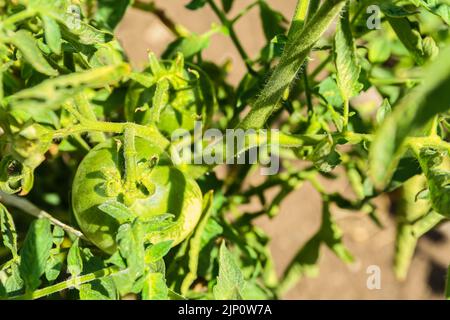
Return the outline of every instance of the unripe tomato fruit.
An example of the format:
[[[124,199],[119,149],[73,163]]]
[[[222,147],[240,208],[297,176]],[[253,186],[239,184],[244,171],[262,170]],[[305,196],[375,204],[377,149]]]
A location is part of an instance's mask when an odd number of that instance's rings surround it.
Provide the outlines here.
[[[115,237],[117,230],[120,225],[117,220],[99,209],[98,206],[109,200],[115,200],[125,204],[136,217],[143,220],[166,213],[173,214],[175,224],[162,232],[149,235],[149,240],[153,243],[166,240],[173,240],[175,245],[184,240],[192,231],[198,223],[202,210],[202,193],[197,183],[171,164],[170,159],[164,151],[147,140],[140,138],[136,138],[135,142],[137,166],[137,188],[131,192],[126,187],[124,177],[125,173],[124,164],[123,148],[120,141],[116,140],[107,141],[94,147],[81,162],[78,168],[74,179],[72,191],[72,203],[74,215],[81,229],[88,239],[105,252],[112,253],[116,249]],[[150,163],[156,156],[160,160],[155,167],[151,168]]]

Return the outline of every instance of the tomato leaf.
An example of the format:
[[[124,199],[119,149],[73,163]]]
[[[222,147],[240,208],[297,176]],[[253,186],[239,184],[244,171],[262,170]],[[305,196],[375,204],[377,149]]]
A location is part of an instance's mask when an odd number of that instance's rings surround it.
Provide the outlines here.
[[[191,0],[185,7],[191,10],[196,10],[202,8],[207,2],[207,0]]]
[[[45,38],[47,44],[52,51],[53,52],[58,55],[61,54],[62,37],[61,34],[60,28],[57,22],[52,18],[46,15],[42,15],[41,17],[43,21],[44,24]]]
[[[185,295],[195,279],[197,278],[197,274],[199,261],[200,252],[202,247],[202,241],[204,233],[213,210],[213,192],[211,191],[204,197],[203,204],[203,213],[199,223],[194,231],[193,235],[189,241],[189,260],[188,264],[189,270],[188,274],[185,276],[181,285],[181,294]]]
[[[386,118],[377,132],[369,153],[370,172],[376,186],[382,188],[386,186],[391,178],[401,156],[404,152],[402,146],[407,136],[413,133],[417,134],[417,130],[421,128],[426,124],[437,114],[446,111],[449,107],[447,102],[450,101],[450,60],[447,58],[450,54],[450,47],[447,47],[441,54],[439,58],[431,65],[426,70],[422,84],[417,87],[400,101],[398,105],[394,107],[394,111]]]
[[[377,111],[376,117],[378,124],[379,124],[383,123],[384,119],[392,112],[392,108],[390,104],[388,99],[384,99],[382,104]]]
[[[169,291],[166,283],[164,275],[160,273],[149,273],[146,277],[143,288],[142,293],[142,300],[167,300]]]
[[[227,13],[231,10],[234,2],[234,0],[221,0],[223,10],[224,10],[226,14]]]
[[[242,291],[245,285],[245,281],[242,273],[233,256],[230,252],[226,247],[223,241],[220,248],[219,257],[219,274],[217,278],[217,283],[213,289],[214,294],[214,298],[218,300],[235,300],[242,299]]]
[[[45,276],[47,280],[51,282],[56,280],[60,274],[62,270],[64,263],[66,257],[64,253],[59,252],[55,254],[51,254],[48,260],[47,261],[45,271]]]
[[[39,49],[34,38],[29,31],[22,30],[18,30],[13,36],[9,38],[9,41],[20,50],[27,62],[31,64],[37,71],[49,76],[55,76],[59,73],[53,68],[50,65],[44,57],[42,53]]]
[[[116,66],[109,66],[94,68],[90,70],[74,73],[47,80],[33,87],[19,91],[19,92],[6,98],[12,105],[19,108],[23,107],[34,108],[47,108],[56,109],[61,107],[61,104],[86,88],[101,88],[107,85],[116,84],[129,74],[131,68],[126,64],[121,64]]]
[[[25,283],[28,292],[35,290],[41,283],[40,278],[45,272],[47,262],[50,255],[50,250],[52,246],[53,242],[50,222],[46,219],[38,219],[33,221],[27,234],[22,248],[20,252],[21,258],[20,266],[19,267],[21,276]]]
[[[337,74],[337,84],[344,101],[349,101],[349,99],[358,94],[362,90],[363,86],[358,80],[361,71],[361,67],[358,62],[356,54],[356,48],[351,30],[349,14],[348,8],[343,10],[338,25],[334,41],[334,46],[335,62]]]
[[[116,236],[116,240],[120,254],[125,259],[127,266],[126,272],[113,276],[114,281],[121,295],[133,292],[133,288],[136,280],[144,274],[145,263],[145,255],[143,234],[138,223],[131,224],[127,223],[120,226]]]
[[[419,31],[413,27],[409,19],[407,18],[393,18],[388,16],[387,19],[389,23],[397,35],[399,39],[411,54],[417,64],[421,65],[425,63],[426,57],[423,48],[422,37]]]
[[[73,243],[69,250],[67,258],[67,268],[69,273],[74,277],[80,275],[83,270],[83,259],[82,261],[79,245],[79,239],[77,238]]]
[[[100,206],[98,208],[102,211],[108,214],[114,218],[121,224],[132,221],[135,217],[133,213],[128,207],[121,203],[115,200],[109,200],[99,205]]]
[[[1,231],[3,245],[10,250],[14,257],[18,256],[17,255],[17,234],[14,222],[12,216],[9,212],[6,207],[4,207],[0,202],[0,233]]]
[[[162,259],[167,253],[168,253],[172,246],[173,240],[170,240],[166,241],[160,242],[150,246],[150,247],[146,249],[145,255],[145,259],[146,263],[152,263]]]

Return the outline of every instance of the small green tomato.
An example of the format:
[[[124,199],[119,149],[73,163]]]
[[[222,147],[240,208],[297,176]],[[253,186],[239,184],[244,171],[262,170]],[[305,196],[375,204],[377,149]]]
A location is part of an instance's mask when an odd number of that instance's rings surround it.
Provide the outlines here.
[[[116,249],[115,236],[120,224],[117,220],[97,208],[106,201],[115,200],[125,204],[138,219],[147,219],[167,213],[173,214],[175,224],[169,228],[157,234],[148,235],[148,240],[155,242],[167,240],[174,240],[173,245],[177,245],[189,235],[198,223],[202,210],[202,193],[197,183],[171,164],[170,159],[164,151],[147,140],[140,138],[135,139],[137,177],[133,189],[126,183],[122,140],[111,140],[98,145],[89,152],[79,166],[73,182],[72,195],[73,212],[81,229],[88,239],[105,252],[112,253]],[[155,159],[159,160],[155,166]]]

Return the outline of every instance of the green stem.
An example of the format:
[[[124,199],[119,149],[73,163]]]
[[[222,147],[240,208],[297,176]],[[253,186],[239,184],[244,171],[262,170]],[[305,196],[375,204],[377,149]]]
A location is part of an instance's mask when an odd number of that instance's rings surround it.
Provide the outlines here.
[[[298,0],[297,3],[293,19],[292,20],[290,28],[288,32],[288,37],[290,38],[291,37],[302,29],[306,20],[310,0]]]
[[[429,135],[432,136],[438,137],[439,119],[440,118],[439,115],[435,115],[431,123],[430,132],[429,130]]]
[[[35,10],[28,8],[25,10],[21,11],[16,14],[13,15],[6,19],[2,22],[0,22],[0,26],[2,24],[6,26],[15,24],[21,21],[29,18],[33,16],[37,13]]]
[[[402,85],[416,83],[420,83],[421,81],[420,79],[408,78],[400,79],[402,78],[369,78],[369,80],[372,84],[377,85]]]
[[[117,267],[110,267],[98,271],[70,279],[42,289],[37,290],[31,293],[10,298],[13,300],[32,300],[41,298],[61,291],[76,286],[93,281],[97,279],[112,275],[120,271]]]
[[[127,190],[132,190],[136,187],[137,175],[137,154],[135,146],[135,130],[133,126],[126,126],[124,133],[124,147],[125,169],[125,184]]]
[[[436,226],[442,221],[446,218],[443,216],[434,211],[432,211],[426,215],[418,220],[413,225],[412,234],[413,232],[414,236],[418,238],[422,236]]]
[[[6,205],[11,206],[17,208],[26,213],[36,218],[41,219],[48,219],[52,224],[60,227],[67,232],[72,234],[84,240],[88,240],[83,234],[83,233],[68,225],[67,225],[53,217],[53,216],[45,211],[40,209],[26,199],[13,195],[8,194],[0,191],[0,201]]]
[[[308,111],[312,111],[313,110],[312,95],[309,84],[308,74],[307,74],[306,70],[308,66],[308,64],[306,61],[304,66],[305,72],[303,72],[303,80],[305,88],[305,92],[306,100],[308,108]]]
[[[51,133],[53,139],[60,139],[65,137],[76,133],[80,133],[92,131],[116,133],[119,134],[123,133],[126,127],[131,127],[135,129],[135,135],[147,139],[157,145],[165,149],[170,145],[170,141],[162,135],[156,127],[152,125],[146,126],[141,125],[133,123],[121,123],[97,121],[93,121],[86,119],[84,119],[81,124],[76,125],[69,127],[57,130]]]
[[[238,21],[245,15],[253,8],[259,4],[260,0],[257,0],[251,3],[247,6],[241,11],[232,19],[230,21],[231,24],[233,25]]]
[[[296,77],[306,58],[314,45],[329,27],[334,19],[345,5],[345,1],[341,0],[328,0],[322,5],[318,11],[305,26],[302,32],[293,35],[291,43],[287,45],[278,65],[272,74],[267,84],[261,93],[248,114],[241,122],[238,127],[245,129],[253,128],[255,129],[262,128],[270,116],[278,107],[282,97]]]
[[[79,93],[74,99],[75,102],[81,115],[87,119],[92,121],[96,121],[98,119],[97,118],[93,109],[89,102],[84,93]],[[92,134],[93,141],[102,142],[106,140],[104,135],[100,132],[96,132]]]
[[[347,98],[344,102],[343,111],[343,130],[345,133],[348,129],[349,117],[349,101]]]

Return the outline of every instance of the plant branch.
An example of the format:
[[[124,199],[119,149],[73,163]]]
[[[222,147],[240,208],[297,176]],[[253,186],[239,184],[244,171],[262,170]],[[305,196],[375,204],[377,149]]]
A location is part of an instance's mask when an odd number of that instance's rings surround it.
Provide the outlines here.
[[[270,116],[278,107],[283,95],[295,79],[309,53],[315,44],[329,27],[334,19],[345,5],[345,1],[341,0],[330,0],[325,2],[305,26],[302,32],[293,35],[291,42],[287,45],[278,65],[272,74],[267,84],[257,99],[248,115],[241,122],[238,127],[245,129],[253,128],[255,129],[262,128]]]
[[[259,4],[260,0],[258,0],[251,3],[241,11],[232,19],[230,21],[231,24],[233,25],[245,15],[253,8]]]
[[[82,232],[68,225],[67,225],[53,217],[53,216],[45,211],[40,209],[26,199],[14,195],[10,195],[0,190],[0,201],[9,206],[15,207],[32,216],[39,219],[47,219],[53,224],[60,227],[64,230],[84,240],[89,241],[83,234]]]
[[[162,135],[154,125],[145,126],[133,123],[126,123],[94,121],[83,118],[81,123],[73,126],[53,131],[52,134],[53,139],[59,139],[76,133],[80,133],[92,131],[116,133],[119,134],[123,133],[126,127],[134,128],[136,135],[140,137],[145,138],[164,149],[170,145],[170,141]]]
[[[95,272],[73,278],[70,279],[45,288],[40,289],[28,294],[23,295],[10,298],[12,300],[33,300],[41,298],[61,291],[73,287],[96,280],[97,279],[116,274],[119,272],[126,272],[127,269],[121,271],[116,267],[110,267]]]

